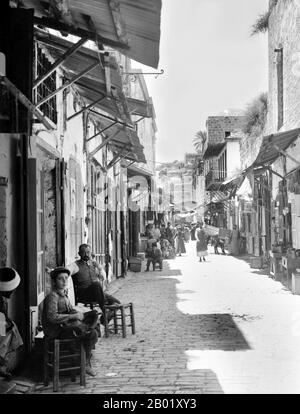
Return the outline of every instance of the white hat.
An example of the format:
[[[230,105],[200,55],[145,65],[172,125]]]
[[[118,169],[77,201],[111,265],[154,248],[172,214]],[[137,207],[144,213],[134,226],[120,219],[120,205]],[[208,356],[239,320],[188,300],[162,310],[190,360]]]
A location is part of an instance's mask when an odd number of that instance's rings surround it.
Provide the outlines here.
[[[20,281],[20,277],[18,273],[17,273],[15,269],[8,267],[4,267],[0,268],[0,291],[5,292],[13,291],[19,285]]]

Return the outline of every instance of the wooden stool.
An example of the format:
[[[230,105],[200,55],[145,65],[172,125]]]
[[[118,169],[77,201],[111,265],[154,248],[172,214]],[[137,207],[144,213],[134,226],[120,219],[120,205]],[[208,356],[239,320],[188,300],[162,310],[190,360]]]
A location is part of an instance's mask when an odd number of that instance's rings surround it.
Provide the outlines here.
[[[76,338],[66,339],[51,339],[47,337],[44,337],[44,385],[49,385],[49,369],[51,369],[53,381],[53,391],[57,393],[59,385],[59,376],[60,372],[71,372],[71,381],[75,381],[76,375],[76,371],[80,370],[80,385],[85,386],[86,382],[85,372],[86,368],[86,356],[82,341]]]
[[[128,304],[104,305],[104,318],[105,336],[108,337],[109,335],[109,322],[108,318],[110,313],[112,312],[112,318],[114,329],[116,335],[121,328],[122,334],[124,339],[126,336],[126,326],[131,327],[132,334],[135,334],[135,323],[134,314],[133,303],[126,303]],[[126,319],[128,316],[130,319],[130,323],[126,325]],[[125,312],[129,309],[129,313]]]

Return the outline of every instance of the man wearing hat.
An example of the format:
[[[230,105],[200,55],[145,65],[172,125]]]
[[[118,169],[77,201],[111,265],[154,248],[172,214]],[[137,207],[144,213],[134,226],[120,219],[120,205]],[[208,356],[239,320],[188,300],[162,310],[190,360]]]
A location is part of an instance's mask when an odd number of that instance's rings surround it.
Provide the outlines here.
[[[45,335],[51,338],[64,338],[81,337],[85,348],[87,365],[86,366],[86,373],[92,376],[96,375],[91,366],[91,353],[98,339],[98,335],[95,329],[98,322],[98,313],[94,310],[84,313],[78,311],[73,307],[68,298],[66,292],[70,270],[64,267],[57,267],[51,271],[50,275],[53,283],[52,291],[48,294],[44,301],[43,313],[42,318],[42,323]]]
[[[20,283],[20,277],[14,268],[4,267],[0,269],[0,324],[2,321],[0,333],[0,375],[11,379],[11,375],[9,367],[9,359],[14,351],[24,344],[16,325],[8,316],[8,305],[7,301],[11,296]]]

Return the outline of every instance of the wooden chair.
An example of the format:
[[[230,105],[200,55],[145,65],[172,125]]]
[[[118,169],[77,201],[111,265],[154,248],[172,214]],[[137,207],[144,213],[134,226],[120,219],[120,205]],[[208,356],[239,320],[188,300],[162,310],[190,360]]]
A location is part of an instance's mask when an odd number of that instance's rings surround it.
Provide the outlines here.
[[[124,339],[127,333],[126,330],[127,327],[131,327],[132,334],[135,334],[135,323],[133,303],[128,303],[126,304],[104,305],[104,318],[105,336],[108,337],[109,335],[109,325],[111,321],[113,323],[114,333],[117,334],[121,329],[122,333]],[[129,318],[129,323],[127,322],[127,318]]]
[[[79,338],[63,339],[51,339],[47,337],[44,337],[44,385],[49,385],[49,373],[52,373],[53,385],[53,391],[57,393],[59,386],[59,375],[63,372],[70,372],[71,376],[71,381],[75,382],[76,378],[76,373],[80,371],[80,385],[85,386],[86,382],[85,372],[86,368],[86,355],[83,343]]]

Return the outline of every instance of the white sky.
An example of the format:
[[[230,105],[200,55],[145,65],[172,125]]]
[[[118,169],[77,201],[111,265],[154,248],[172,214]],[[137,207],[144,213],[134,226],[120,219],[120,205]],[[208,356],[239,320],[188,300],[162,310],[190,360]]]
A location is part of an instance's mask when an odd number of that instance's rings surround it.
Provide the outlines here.
[[[208,116],[216,115],[228,108],[242,109],[261,92],[268,90],[268,63],[267,34],[251,35],[251,27],[259,15],[268,9],[268,0],[162,0],[160,59],[158,70],[163,69],[165,73],[157,77],[145,75],[150,96],[153,98],[158,129],[156,146],[157,162],[166,162],[183,159],[185,152],[194,152],[192,141],[197,131],[205,128],[205,122]],[[141,67],[147,72],[153,72],[157,70],[133,63],[135,67]]]

